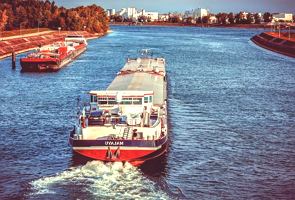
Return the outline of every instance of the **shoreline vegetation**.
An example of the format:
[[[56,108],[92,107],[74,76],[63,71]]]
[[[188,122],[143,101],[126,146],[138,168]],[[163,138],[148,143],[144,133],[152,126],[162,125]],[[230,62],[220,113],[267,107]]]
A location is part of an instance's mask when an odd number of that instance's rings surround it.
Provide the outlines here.
[[[262,24],[205,24],[199,23],[195,24],[181,23],[161,22],[157,22],[139,23],[121,22],[111,22],[110,25],[114,25],[131,26],[168,26],[187,27],[198,27],[211,28],[209,27],[218,28],[235,28],[254,29],[270,29],[271,27],[270,25]]]
[[[63,7],[58,7],[54,1],[32,0],[2,0],[0,6],[0,32],[5,31],[19,30],[23,29],[38,28],[47,28],[55,30],[70,31],[87,31],[91,33],[106,33],[109,28],[109,19],[106,14],[103,8],[94,4],[89,6],[81,6],[74,8],[67,9]]]

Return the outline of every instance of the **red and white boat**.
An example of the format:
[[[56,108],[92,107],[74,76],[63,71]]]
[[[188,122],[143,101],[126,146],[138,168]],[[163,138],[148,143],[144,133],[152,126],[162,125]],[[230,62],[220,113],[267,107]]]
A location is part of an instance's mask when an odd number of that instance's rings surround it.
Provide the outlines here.
[[[137,166],[148,160],[158,157],[166,151],[168,138],[167,115],[167,82],[165,68],[165,59],[161,58],[153,58],[146,56],[141,58],[129,59],[113,81],[105,91],[90,91],[90,104],[82,109],[78,122],[74,129],[70,134],[69,138],[69,142],[72,147],[74,152],[90,158],[108,162],[129,162],[134,165]]]
[[[23,72],[52,72],[57,71],[68,64],[85,51],[87,47],[87,43],[86,39],[82,36],[78,35],[74,35],[72,36],[67,36],[63,42],[56,43],[52,45],[42,47],[36,52],[28,54],[27,57],[19,59]]]

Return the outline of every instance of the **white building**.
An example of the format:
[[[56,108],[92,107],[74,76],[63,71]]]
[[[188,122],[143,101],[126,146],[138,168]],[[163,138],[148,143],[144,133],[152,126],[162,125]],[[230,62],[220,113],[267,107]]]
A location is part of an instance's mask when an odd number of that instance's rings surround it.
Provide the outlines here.
[[[183,16],[185,17],[183,18],[187,18],[191,17],[195,19],[198,18],[202,18],[209,15],[209,11],[207,9],[199,8],[197,9],[185,11]]]
[[[218,18],[217,20],[216,16],[210,16],[208,20],[208,23],[211,24],[216,24],[218,22]]]
[[[122,8],[117,14],[121,16],[126,19],[127,18],[136,20],[139,18],[137,17],[143,16],[147,17],[149,20],[154,21],[158,21],[159,17],[159,13],[157,12],[148,12],[143,9],[141,11],[137,11],[137,9],[133,7],[129,7],[131,8]]]
[[[138,17],[138,13],[136,9],[137,8],[131,7],[129,8],[127,8],[127,17],[130,18],[137,18]]]
[[[242,19],[246,20],[249,13],[247,12],[242,12]]]
[[[169,19],[169,14],[159,14],[158,21],[167,22]]]
[[[159,13],[157,12],[148,12],[143,9],[139,14],[139,15],[147,17],[149,20],[154,21],[158,21],[159,19]]]
[[[123,16],[127,11],[127,9],[126,8],[122,8],[120,11],[119,10],[117,14],[121,16]]]
[[[193,16],[191,17],[196,18],[202,18],[209,15],[209,11],[207,9],[199,8],[197,9],[195,9],[192,14]]]
[[[107,16],[109,17],[115,15],[116,13],[115,9],[107,9],[106,13],[107,11]]]
[[[273,21],[276,22],[281,21],[288,22],[292,22],[293,20],[293,14],[283,13],[275,13],[277,14],[273,14]]]
[[[128,18],[129,19],[137,19],[138,17],[138,13],[136,9],[137,8],[131,7],[127,7],[129,8],[123,8],[118,12],[116,13],[126,19]]]

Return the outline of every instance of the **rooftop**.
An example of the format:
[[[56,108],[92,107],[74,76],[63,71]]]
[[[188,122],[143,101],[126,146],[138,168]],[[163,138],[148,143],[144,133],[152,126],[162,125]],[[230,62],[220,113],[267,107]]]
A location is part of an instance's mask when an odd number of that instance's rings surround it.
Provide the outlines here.
[[[166,91],[163,87],[166,83],[164,79],[165,73],[165,60],[161,58],[155,58],[157,59],[149,58],[140,58],[136,59],[129,59],[128,61],[118,75],[109,86],[106,91],[122,91],[126,90],[131,91],[153,91],[154,95],[154,105],[162,105],[166,97]]]

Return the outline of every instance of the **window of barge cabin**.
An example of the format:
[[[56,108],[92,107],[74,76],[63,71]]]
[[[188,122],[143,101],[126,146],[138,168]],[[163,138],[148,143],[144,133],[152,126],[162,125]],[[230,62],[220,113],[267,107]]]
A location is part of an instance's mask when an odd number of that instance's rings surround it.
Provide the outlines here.
[[[146,96],[144,98],[144,103],[148,103],[149,102],[149,98],[150,97]]]
[[[108,100],[108,104],[111,105],[117,104],[116,99],[113,97],[109,97]]]
[[[91,95],[90,100],[91,102],[95,102],[96,104],[97,100],[97,96],[95,95]]]
[[[122,104],[127,105],[133,104],[132,103],[132,98],[123,98],[122,100]]]
[[[142,98],[133,98],[133,104],[136,105],[142,105]]]
[[[98,97],[98,104],[103,105],[103,104],[107,104],[107,98],[105,97]]]
[[[153,97],[151,96],[149,96],[149,102],[152,103],[153,99]]]

